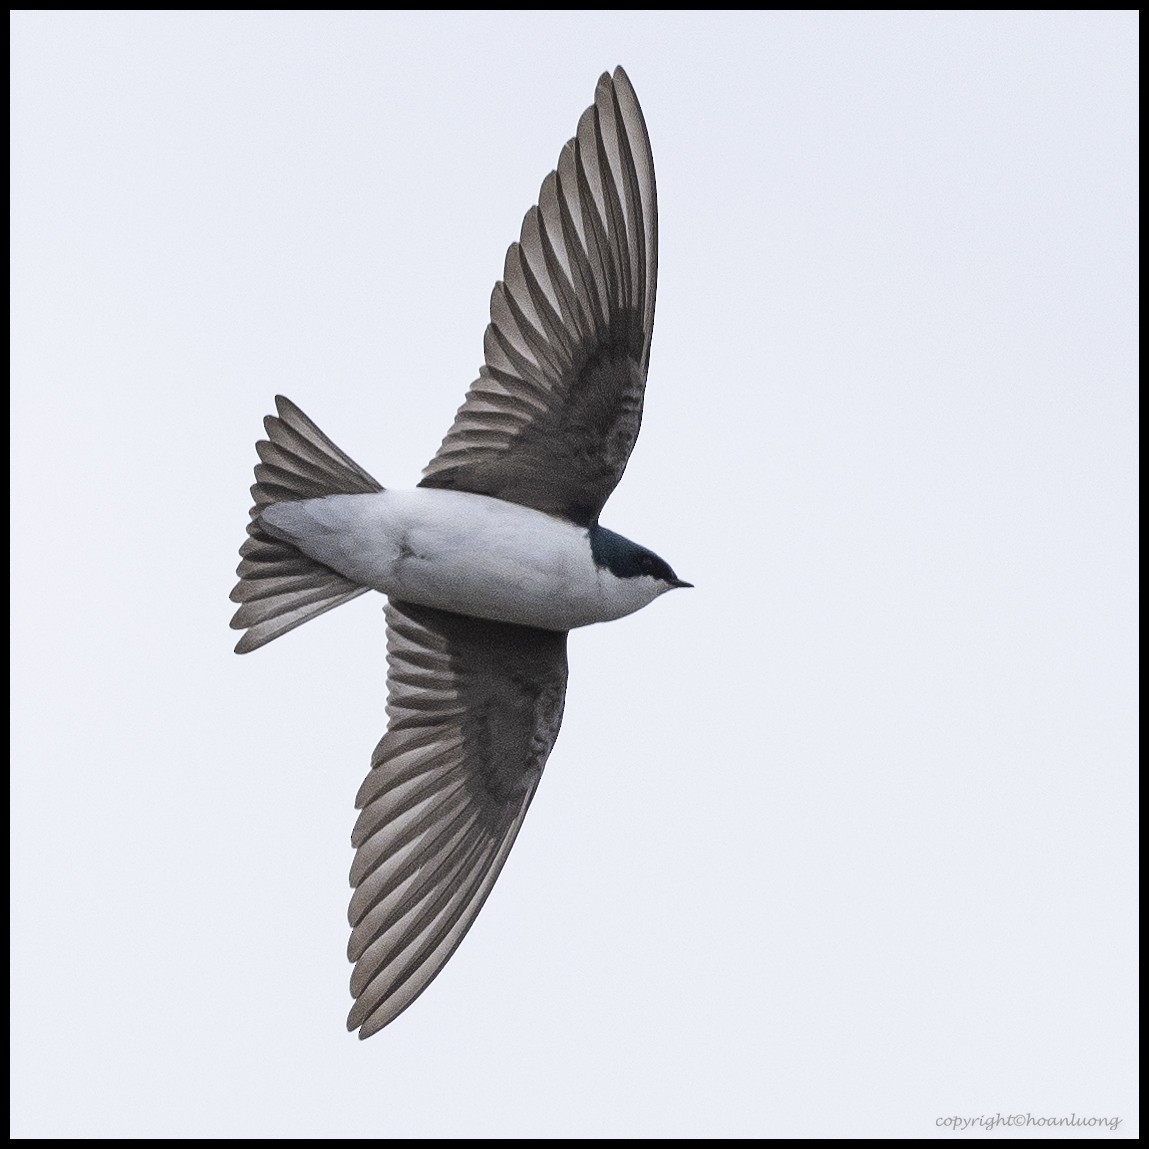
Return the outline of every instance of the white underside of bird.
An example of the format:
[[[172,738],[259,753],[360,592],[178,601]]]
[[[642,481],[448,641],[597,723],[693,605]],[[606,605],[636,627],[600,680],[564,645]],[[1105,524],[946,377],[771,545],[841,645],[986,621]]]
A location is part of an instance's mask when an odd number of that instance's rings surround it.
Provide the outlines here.
[[[260,516],[266,531],[352,581],[397,599],[464,615],[561,631],[620,618],[641,609],[672,587],[662,580],[645,576],[620,578],[593,559],[589,529],[551,515],[483,495],[429,488],[331,496],[270,506]]]

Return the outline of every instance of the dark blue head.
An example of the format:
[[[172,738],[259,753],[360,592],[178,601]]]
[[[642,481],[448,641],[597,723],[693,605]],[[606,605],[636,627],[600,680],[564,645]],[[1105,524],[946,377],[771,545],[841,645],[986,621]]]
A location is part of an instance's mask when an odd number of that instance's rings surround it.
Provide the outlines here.
[[[603,567],[619,578],[632,578],[645,575],[666,583],[671,587],[690,587],[694,585],[677,578],[670,565],[651,551],[596,523],[589,528],[589,536],[593,560],[598,566]]]

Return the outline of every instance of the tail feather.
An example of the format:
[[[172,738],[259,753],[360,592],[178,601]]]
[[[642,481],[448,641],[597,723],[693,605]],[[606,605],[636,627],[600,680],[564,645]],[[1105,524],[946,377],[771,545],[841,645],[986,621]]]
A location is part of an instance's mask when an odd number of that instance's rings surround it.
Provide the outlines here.
[[[308,417],[286,398],[276,396],[277,415],[264,419],[268,438],[255,445],[261,462],[256,466],[249,536],[240,550],[239,582],[229,597],[241,605],[231,621],[232,628],[246,630],[235,649],[238,654],[253,650],[316,616],[366,592],[365,588],[302,554],[294,546],[268,534],[261,525],[260,514],[270,504],[351,493],[374,493],[384,488],[330,440]]]
[[[256,504],[251,513],[254,518],[260,508],[273,502],[299,500],[340,493],[371,493],[383,490],[382,486],[334,443],[297,407],[283,396],[276,396],[277,416],[267,416],[263,422],[269,439],[257,442],[256,449],[261,461],[255,468],[256,484],[251,488]]]

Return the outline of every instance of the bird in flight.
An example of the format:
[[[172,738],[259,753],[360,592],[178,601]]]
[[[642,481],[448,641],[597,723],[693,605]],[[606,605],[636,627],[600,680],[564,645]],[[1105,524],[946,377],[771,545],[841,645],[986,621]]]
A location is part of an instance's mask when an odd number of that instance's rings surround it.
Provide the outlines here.
[[[235,650],[243,654],[372,589],[387,596],[388,726],[358,794],[350,910],[353,1007],[347,1025],[365,1039],[399,1016],[441,970],[473,922],[508,857],[560,728],[567,680],[567,631],[631,614],[673,588],[689,586],[657,554],[599,525],[599,514],[622,475],[639,432],[655,305],[657,220],[653,161],[645,122],[631,83],[621,67],[599,79],[594,96],[508,251],[484,339],[484,363],[441,446],[414,490],[385,489],[336,445],[294,404],[280,395],[257,449],[252,510],[231,599],[240,604],[230,626],[245,631]]]

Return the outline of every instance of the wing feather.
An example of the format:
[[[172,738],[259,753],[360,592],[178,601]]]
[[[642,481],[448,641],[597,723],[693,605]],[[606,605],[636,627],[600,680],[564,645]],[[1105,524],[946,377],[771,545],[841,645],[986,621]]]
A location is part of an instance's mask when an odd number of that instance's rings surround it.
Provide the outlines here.
[[[561,722],[566,679],[566,634],[484,621],[402,603],[387,606],[388,637],[389,727],[373,756],[371,770],[356,799],[361,812],[351,839],[357,851],[351,872],[349,959],[355,963],[351,986],[355,1002],[347,1024],[365,1038],[393,1020],[435,977],[470,927],[498,875],[525,816]]]
[[[623,473],[639,431],[653,322],[656,279],[657,215],[653,162],[645,122],[629,80],[621,68],[600,78],[593,103],[580,117],[574,138],[563,147],[556,169],[543,180],[537,204],[526,213],[518,241],[509,247],[501,279],[492,292],[489,324],[484,339],[484,364],[439,451],[427,467],[421,484],[489,495],[563,516],[584,526],[594,522]]]

